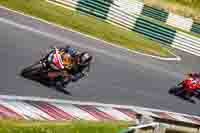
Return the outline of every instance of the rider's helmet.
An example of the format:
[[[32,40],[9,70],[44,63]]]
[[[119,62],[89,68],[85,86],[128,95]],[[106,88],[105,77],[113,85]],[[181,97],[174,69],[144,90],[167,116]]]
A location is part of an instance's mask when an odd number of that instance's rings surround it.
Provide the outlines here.
[[[70,56],[74,57],[76,54],[77,53],[75,49],[69,46],[66,46],[65,48],[65,52],[69,54]]]
[[[195,73],[192,75],[196,78],[200,78],[200,74],[199,73]]]

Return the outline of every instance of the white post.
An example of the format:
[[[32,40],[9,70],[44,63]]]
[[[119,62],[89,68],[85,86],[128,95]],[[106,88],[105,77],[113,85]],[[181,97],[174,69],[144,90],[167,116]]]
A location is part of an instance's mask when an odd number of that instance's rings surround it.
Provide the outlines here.
[[[159,123],[154,122],[152,123],[141,125],[136,126],[132,127],[129,127],[129,131],[131,131],[131,133],[139,133],[139,129],[147,128],[150,127],[154,128],[160,125],[159,124]]]
[[[157,125],[154,129],[154,132],[152,133],[165,133],[166,131],[166,127],[162,124]]]
[[[200,129],[199,127],[197,133],[200,133]]]

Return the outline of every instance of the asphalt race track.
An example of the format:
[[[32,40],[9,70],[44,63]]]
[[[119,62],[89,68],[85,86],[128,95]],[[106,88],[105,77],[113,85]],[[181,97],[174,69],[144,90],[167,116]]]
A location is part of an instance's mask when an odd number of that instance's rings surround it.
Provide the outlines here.
[[[144,107],[169,110],[174,111],[199,115],[200,109],[200,101],[196,100],[197,104],[193,104],[168,94],[168,89],[174,85],[183,78],[185,73],[192,71],[196,71],[200,70],[200,61],[198,57],[194,56],[178,51],[176,53],[182,57],[182,61],[178,62],[174,61],[161,61],[132,53],[126,51],[112,46],[99,41],[94,40],[66,30],[60,29],[54,26],[45,24],[32,19],[8,12],[0,8],[0,59],[1,63],[0,75],[1,73],[0,82],[0,95],[40,96],[41,97],[55,98],[82,101],[92,101],[115,104],[135,105]],[[95,61],[92,66],[92,70],[87,78],[83,79],[78,82],[69,84],[68,89],[71,93],[71,95],[67,95],[52,88],[46,87],[36,82],[24,78],[19,75],[21,69],[31,64],[40,57],[40,51],[45,49],[53,45],[58,45],[62,46],[67,45],[72,45],[78,49],[90,51],[95,56]]]

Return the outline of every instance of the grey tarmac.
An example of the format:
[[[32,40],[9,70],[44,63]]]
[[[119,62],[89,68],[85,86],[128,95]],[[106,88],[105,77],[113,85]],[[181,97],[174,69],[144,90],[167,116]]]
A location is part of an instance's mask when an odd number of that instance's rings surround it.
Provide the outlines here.
[[[163,109],[165,110],[198,115],[200,111],[200,101],[196,100],[197,104],[193,104],[168,94],[168,89],[179,82],[183,78],[186,73],[193,71],[199,71],[200,67],[200,62],[199,57],[190,55],[180,51],[175,52],[183,59],[180,61],[162,61],[154,59],[150,57],[135,54],[122,49],[117,48],[103,42],[89,38],[68,30],[61,29],[55,26],[46,24],[42,22],[0,8],[0,53],[1,67],[0,71],[1,75],[0,80],[0,95],[7,95],[32,96],[83,101],[92,101],[113,104],[134,105],[149,108]],[[52,88],[49,88],[31,80],[25,79],[19,75],[21,69],[31,64],[40,58],[40,51],[45,49],[53,45],[57,45],[62,46],[67,45],[71,45],[81,50],[86,50],[92,53],[95,59],[88,77],[85,78],[75,83],[70,83],[67,88],[71,93],[73,95],[67,95]]]

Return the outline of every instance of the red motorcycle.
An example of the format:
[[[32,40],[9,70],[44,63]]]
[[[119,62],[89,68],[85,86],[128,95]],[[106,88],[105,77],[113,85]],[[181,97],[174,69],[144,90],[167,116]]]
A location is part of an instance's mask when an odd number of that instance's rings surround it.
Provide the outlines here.
[[[77,67],[73,67],[67,72],[59,70],[54,70],[49,66],[48,59],[49,55],[52,51],[52,49],[50,49],[46,54],[42,54],[42,55],[41,59],[32,65],[29,66],[25,68],[21,71],[21,76],[37,81],[48,86],[53,86],[60,90],[64,90],[64,89],[69,82],[75,82],[79,80],[81,78],[85,77],[89,71],[90,65],[92,61],[93,57],[87,52],[81,52],[76,55],[75,60],[75,65]],[[56,61],[60,60],[56,58],[55,62]]]
[[[171,94],[173,94],[177,96],[182,96],[183,98],[190,99],[193,97],[195,97],[199,99],[200,99],[200,76],[196,74],[188,74],[188,76],[181,82],[176,86],[170,89],[169,92]]]

